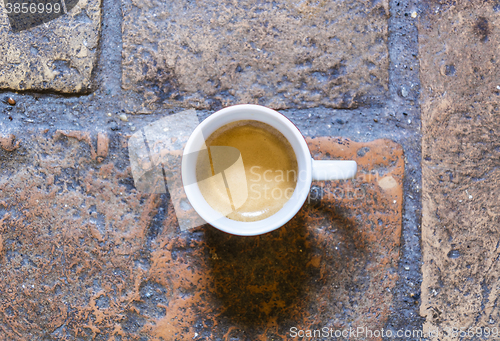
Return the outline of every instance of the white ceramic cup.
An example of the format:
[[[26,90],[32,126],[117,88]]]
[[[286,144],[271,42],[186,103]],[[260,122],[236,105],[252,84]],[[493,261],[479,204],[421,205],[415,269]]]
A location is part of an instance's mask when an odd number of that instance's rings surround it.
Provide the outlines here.
[[[303,136],[295,125],[287,118],[281,114],[269,108],[257,105],[244,104],[227,107],[213,114],[203,121],[193,132],[188,140],[184,150],[181,169],[183,186],[187,197],[190,203],[195,210],[206,222],[222,231],[235,235],[246,236],[253,236],[263,234],[274,230],[282,226],[295,216],[305,202],[309,194],[312,181],[340,180],[354,178],[357,170],[357,165],[355,161],[334,160],[316,160],[312,159],[309,149]],[[204,198],[198,186],[196,178],[196,169],[197,153],[206,147],[205,140],[217,129],[230,123],[242,120],[253,120],[266,123],[282,133],[289,142],[295,153],[298,165],[298,177],[296,187],[291,197],[278,212],[271,216],[262,220],[251,222],[244,222],[232,220],[224,216],[212,208]],[[184,157],[190,155],[195,157]]]

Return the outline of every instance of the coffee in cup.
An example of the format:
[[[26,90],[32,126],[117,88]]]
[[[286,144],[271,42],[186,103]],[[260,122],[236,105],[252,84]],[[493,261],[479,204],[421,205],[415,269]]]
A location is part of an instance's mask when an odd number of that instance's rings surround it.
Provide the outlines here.
[[[240,120],[225,125],[219,128],[208,137],[205,142],[207,148],[206,152],[199,153],[196,166],[196,174],[200,191],[207,203],[215,210],[232,220],[244,222],[254,222],[270,217],[279,211],[292,196],[297,183],[298,171],[298,165],[295,153],[290,143],[280,131],[265,123],[254,120]],[[217,171],[213,161],[231,157],[229,148],[223,149],[217,147],[230,147],[239,152],[243,164],[243,168],[234,168],[231,172],[230,161],[223,173],[224,181],[214,176]],[[246,199],[237,204],[232,198],[244,192]],[[227,214],[227,200],[228,196],[231,203],[231,212]],[[229,182],[225,179],[230,176],[241,180]]]

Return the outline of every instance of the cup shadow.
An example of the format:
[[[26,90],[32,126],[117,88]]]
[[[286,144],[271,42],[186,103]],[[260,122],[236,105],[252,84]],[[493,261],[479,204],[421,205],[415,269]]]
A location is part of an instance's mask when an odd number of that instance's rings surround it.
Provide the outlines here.
[[[230,235],[209,226],[205,229],[205,240],[211,254],[209,265],[210,274],[214,285],[213,289],[223,316],[234,324],[251,328],[265,327],[270,321],[277,321],[281,330],[294,321],[301,320],[312,313],[316,314],[320,298],[316,294],[320,293],[324,285],[334,286],[338,277],[349,282],[345,269],[355,263],[361,264],[366,257],[365,243],[352,222],[344,216],[344,212],[320,202],[313,204],[305,204],[296,216],[284,226],[268,234],[252,237],[245,237]],[[340,245],[340,252],[327,252]],[[327,221],[330,227],[321,227],[321,221]],[[332,224],[336,226],[337,231],[333,231]]]
[[[297,216],[286,225],[279,229],[261,236],[244,237],[227,234],[209,226],[205,229],[206,242],[211,254],[209,266],[214,285],[215,295],[219,301],[224,315],[234,323],[251,326],[261,325],[279,316],[288,316],[293,315],[296,304],[304,294],[309,276],[306,270],[310,258],[306,227],[301,217]]]

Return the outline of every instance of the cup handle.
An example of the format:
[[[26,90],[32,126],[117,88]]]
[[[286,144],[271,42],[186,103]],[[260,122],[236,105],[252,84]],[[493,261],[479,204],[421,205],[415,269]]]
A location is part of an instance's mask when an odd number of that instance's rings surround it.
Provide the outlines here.
[[[353,179],[356,175],[357,169],[357,165],[356,161],[347,160],[316,160],[312,159],[312,180],[315,181],[339,180],[348,179]]]

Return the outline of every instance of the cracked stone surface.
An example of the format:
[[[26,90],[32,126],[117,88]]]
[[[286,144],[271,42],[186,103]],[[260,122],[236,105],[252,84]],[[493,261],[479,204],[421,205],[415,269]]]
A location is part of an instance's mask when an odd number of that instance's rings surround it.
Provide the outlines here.
[[[147,1],[125,0],[123,6],[123,66],[122,85],[124,89],[140,92],[146,108],[177,107],[211,108],[241,103],[251,103],[265,105],[276,109],[313,107],[352,108],[362,105],[382,105],[387,98],[389,58],[387,44],[389,8],[388,1],[283,1],[263,2],[248,0],[239,2],[206,0],[198,1]]]
[[[392,289],[396,286],[402,224],[404,155],[400,145],[386,139],[360,143],[339,138],[307,138],[313,157],[355,159],[359,165],[357,178],[349,181],[314,183],[313,195],[296,217],[283,227],[271,233],[256,237],[239,237],[225,234],[207,225],[180,233],[169,194],[147,194],[138,192],[131,177],[127,147],[128,135],[48,129],[8,135],[0,139],[0,191],[4,194],[0,200],[0,312],[0,330],[10,339],[143,340],[242,339],[288,339],[290,327],[313,328],[319,324],[335,329],[365,325],[375,329],[383,328],[393,307]]]
[[[500,62],[499,55],[500,33],[499,4],[495,2],[470,1],[464,2],[431,2],[424,17],[419,24],[420,59],[422,87],[422,118],[423,138],[422,142],[423,202],[422,227],[423,262],[422,304],[420,308],[421,314],[426,317],[425,328],[458,328],[471,329],[476,337],[480,330],[484,336],[486,328],[500,327],[499,289],[498,280],[500,276],[500,233],[498,226],[500,217],[499,190],[500,172],[499,168],[500,148],[499,100],[500,92]],[[438,340],[457,340],[455,336],[449,334]]]
[[[65,93],[79,93],[86,92],[92,87],[92,74],[96,62],[98,45],[101,26],[101,0],[80,0],[76,6],[67,14],[39,26],[18,32],[13,32],[4,7],[0,12],[0,89],[50,91]]]

